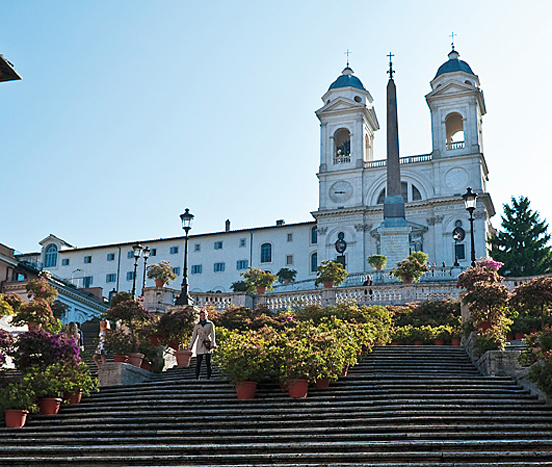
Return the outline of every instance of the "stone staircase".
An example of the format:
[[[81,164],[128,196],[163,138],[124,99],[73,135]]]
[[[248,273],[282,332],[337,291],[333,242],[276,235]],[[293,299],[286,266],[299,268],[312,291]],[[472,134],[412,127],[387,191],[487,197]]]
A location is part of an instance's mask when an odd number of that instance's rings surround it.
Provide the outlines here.
[[[552,410],[508,377],[485,377],[479,374],[461,348],[424,346],[378,347],[345,377],[326,389],[310,389],[307,399],[293,400],[276,386],[260,385],[256,400],[238,401],[234,389],[222,379],[194,381],[192,368],[169,370],[156,381],[136,386],[105,388],[76,406],[64,406],[57,416],[36,416],[21,430],[0,429],[0,465],[19,466],[151,466],[258,466],[396,466],[552,466]]]

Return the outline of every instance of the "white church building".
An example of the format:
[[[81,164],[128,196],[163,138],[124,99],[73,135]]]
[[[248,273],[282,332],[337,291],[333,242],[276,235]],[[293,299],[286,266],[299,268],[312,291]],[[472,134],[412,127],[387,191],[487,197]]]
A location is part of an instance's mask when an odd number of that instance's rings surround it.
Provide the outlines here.
[[[320,262],[328,259],[341,261],[353,278],[359,281],[372,270],[366,258],[377,253],[389,256],[388,268],[402,258],[389,251],[389,238],[383,243],[381,227],[384,217],[384,203],[386,196],[387,160],[373,160],[374,133],[380,128],[371,95],[348,65],[322,96],[323,106],[316,111],[320,126],[319,208],[311,214],[314,219],[303,223],[286,225],[284,221],[276,221],[274,225],[241,230],[231,230],[229,221],[223,231],[189,236],[188,275],[191,292],[229,291],[232,283],[241,280],[240,275],[249,265],[276,273],[285,267],[297,270],[297,283],[310,288]],[[463,269],[471,264],[470,221],[462,197],[469,186],[478,194],[474,225],[476,257],[486,256],[486,239],[492,230],[490,218],[496,213],[487,190],[488,170],[482,147],[482,118],[487,111],[478,77],[453,48],[430,83],[432,91],[425,96],[431,116],[432,153],[400,157],[400,183],[408,227],[402,234],[407,243],[402,251],[422,250],[429,255],[429,263],[450,268],[455,262]],[[41,251],[24,256],[41,264],[43,268],[82,287],[103,287],[106,296],[109,291],[129,291],[132,287],[134,271],[133,242],[76,248],[53,234],[40,242]],[[147,264],[168,260],[179,276],[170,286],[178,289],[182,280],[184,236],[139,241],[152,250]],[[138,263],[136,286],[140,294],[143,277],[143,258]],[[453,238],[454,230],[464,233],[463,238]]]

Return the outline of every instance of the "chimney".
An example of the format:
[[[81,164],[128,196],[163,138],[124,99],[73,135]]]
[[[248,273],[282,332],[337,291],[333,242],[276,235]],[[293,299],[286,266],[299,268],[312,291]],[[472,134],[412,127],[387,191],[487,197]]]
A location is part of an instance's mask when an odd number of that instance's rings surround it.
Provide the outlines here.
[[[230,219],[227,219],[225,222],[225,231],[228,232],[230,231],[231,223]]]
[[[285,224],[285,220],[283,219],[279,219],[281,220],[276,220],[276,226],[283,226]]]

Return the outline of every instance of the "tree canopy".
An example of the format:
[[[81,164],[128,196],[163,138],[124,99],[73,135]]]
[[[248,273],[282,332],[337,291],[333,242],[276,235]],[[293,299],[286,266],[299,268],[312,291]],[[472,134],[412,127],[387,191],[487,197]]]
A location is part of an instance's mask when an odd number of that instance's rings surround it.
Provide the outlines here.
[[[537,275],[552,272],[552,251],[548,243],[551,237],[546,220],[541,220],[538,212],[530,210],[530,202],[528,198],[521,196],[517,199],[512,196],[510,204],[503,204],[504,214],[502,218],[501,229],[490,237],[489,242],[490,247],[489,252],[492,259],[505,263],[501,271],[506,276],[512,276],[516,277]]]

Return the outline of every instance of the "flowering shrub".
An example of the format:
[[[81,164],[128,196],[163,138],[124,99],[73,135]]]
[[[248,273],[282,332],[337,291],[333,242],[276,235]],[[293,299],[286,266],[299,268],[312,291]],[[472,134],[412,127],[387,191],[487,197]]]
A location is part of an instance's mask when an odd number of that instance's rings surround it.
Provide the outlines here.
[[[0,409],[3,413],[4,410],[15,409],[33,411],[37,411],[36,400],[36,396],[31,385],[27,382],[23,381],[14,381],[0,388]]]
[[[136,339],[124,329],[121,328],[117,329],[110,329],[106,330],[105,339],[105,349],[106,353],[111,353],[117,355],[127,355],[136,352],[138,348],[138,343]]]
[[[44,330],[38,330],[25,333],[19,335],[17,340],[10,353],[17,368],[23,371],[32,365],[37,365],[40,367],[45,367],[61,361],[68,361],[72,360],[80,362],[79,349],[76,340],[66,340],[63,333],[51,333]]]
[[[537,277],[516,287],[512,293],[509,300],[509,304],[518,311],[529,316],[537,316],[542,317],[549,316],[552,305],[552,277]]]
[[[12,306],[9,301],[5,298],[3,294],[0,293],[0,317],[8,316],[13,314],[14,310]]]
[[[165,283],[175,280],[177,276],[174,272],[172,267],[169,262],[164,260],[156,264],[152,264],[147,267],[147,277],[151,279],[156,279],[161,280]]]
[[[43,329],[50,332],[60,332],[62,328],[61,322],[54,316],[51,305],[49,302],[42,300],[37,301],[33,299],[28,303],[22,302],[18,310],[12,320],[11,325],[18,326],[29,325],[29,323],[34,323]]]
[[[391,274],[399,280],[411,279],[418,282],[423,274],[429,271],[427,264],[428,255],[420,251],[410,254],[407,259],[398,262],[396,266],[391,269]]]
[[[49,276],[45,275],[41,275],[40,279],[31,280],[26,286],[27,293],[29,298],[36,298],[48,301],[51,305],[58,295],[57,289],[48,282]]]

